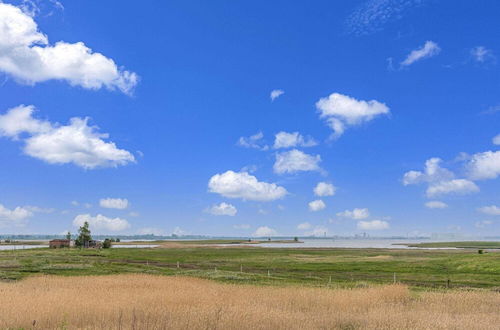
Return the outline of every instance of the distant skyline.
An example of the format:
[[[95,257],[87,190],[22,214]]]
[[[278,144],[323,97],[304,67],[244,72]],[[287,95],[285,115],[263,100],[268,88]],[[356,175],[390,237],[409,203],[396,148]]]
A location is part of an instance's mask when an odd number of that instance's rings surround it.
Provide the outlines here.
[[[122,1],[101,2],[40,0],[0,1],[0,234],[61,234],[89,221],[92,233],[122,235],[133,234],[239,236],[341,236],[367,233],[372,236],[416,236],[446,233],[468,236],[500,236],[500,74],[498,65],[500,30],[497,15],[500,4],[464,2],[456,3],[425,0],[394,0],[291,2],[168,1],[163,3]]]

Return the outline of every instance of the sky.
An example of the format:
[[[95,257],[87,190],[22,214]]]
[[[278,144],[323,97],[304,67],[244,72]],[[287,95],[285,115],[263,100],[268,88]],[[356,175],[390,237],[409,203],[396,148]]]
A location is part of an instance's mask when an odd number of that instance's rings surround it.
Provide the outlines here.
[[[340,1],[126,1],[0,0],[0,234],[57,234],[75,230],[87,220],[96,234],[196,234],[217,236],[342,235],[366,234],[378,236],[454,233],[464,235],[500,235],[500,99],[498,2],[486,1],[386,0]]]

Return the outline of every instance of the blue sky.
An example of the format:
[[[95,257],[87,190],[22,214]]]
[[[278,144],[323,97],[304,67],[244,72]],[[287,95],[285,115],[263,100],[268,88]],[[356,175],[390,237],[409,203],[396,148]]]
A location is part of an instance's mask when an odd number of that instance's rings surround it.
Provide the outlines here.
[[[500,235],[500,97],[498,4],[491,2],[451,2],[399,0],[289,2],[285,1],[219,1],[117,2],[36,0],[30,1],[0,1],[0,233],[61,233],[89,220],[95,233],[133,234],[138,233],[232,235],[348,235],[365,232],[380,236],[449,232],[476,235]]]

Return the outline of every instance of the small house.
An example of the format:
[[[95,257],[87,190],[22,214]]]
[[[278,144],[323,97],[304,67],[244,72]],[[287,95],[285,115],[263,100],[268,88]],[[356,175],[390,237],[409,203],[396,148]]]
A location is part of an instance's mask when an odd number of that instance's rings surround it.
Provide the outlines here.
[[[49,242],[49,247],[52,248],[62,248],[67,247],[68,249],[71,245],[71,240],[65,239],[54,239]]]

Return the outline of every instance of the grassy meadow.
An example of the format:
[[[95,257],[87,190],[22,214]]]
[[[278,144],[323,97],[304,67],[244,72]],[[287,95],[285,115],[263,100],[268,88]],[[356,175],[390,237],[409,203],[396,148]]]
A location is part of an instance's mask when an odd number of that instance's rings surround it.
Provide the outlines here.
[[[206,246],[200,247],[180,244],[170,248],[116,248],[99,250],[61,249],[31,249],[11,251],[0,251],[0,280],[8,281],[21,279],[33,275],[59,275],[66,276],[89,275],[107,275],[127,273],[142,273],[164,275],[180,275],[210,279],[222,282],[247,284],[352,287],[363,286],[369,284],[392,284],[396,274],[396,281],[414,288],[445,288],[449,285],[454,288],[477,288],[500,289],[500,253],[477,254],[477,250],[427,250],[395,249],[291,249],[239,246],[222,248],[214,246]]]

